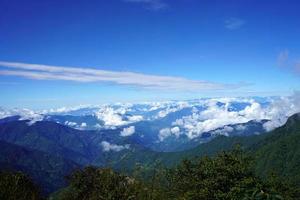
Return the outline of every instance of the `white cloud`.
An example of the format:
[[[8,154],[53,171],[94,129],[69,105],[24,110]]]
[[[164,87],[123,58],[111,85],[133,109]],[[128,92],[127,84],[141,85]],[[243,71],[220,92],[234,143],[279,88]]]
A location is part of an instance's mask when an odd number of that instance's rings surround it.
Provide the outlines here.
[[[143,120],[143,116],[139,115],[133,115],[127,116],[127,114],[131,109],[131,108],[126,106],[122,106],[118,108],[114,108],[114,107],[109,105],[105,105],[95,112],[96,117],[100,120],[103,121],[106,128],[114,128],[118,126],[128,125],[129,124]]]
[[[159,136],[158,134],[159,140],[159,141],[163,141],[163,140],[171,135],[171,133],[170,128],[163,128],[165,129],[161,129],[159,132]]]
[[[223,99],[209,99],[205,101],[206,109],[198,112],[193,112],[191,115],[185,116],[179,119],[172,123],[173,126],[177,126],[184,130],[183,132],[191,139],[196,137],[201,136],[202,133],[212,131],[225,126],[226,129],[222,130],[222,134],[226,135],[226,133],[230,132],[230,126],[228,129],[226,125],[241,123],[245,123],[251,120],[261,120],[266,119],[271,121],[264,124],[264,128],[268,131],[273,129],[284,124],[289,116],[295,113],[300,112],[300,102],[299,93],[295,93],[293,96],[287,97],[282,97],[278,99],[272,99],[267,106],[263,106],[258,102],[253,99]],[[243,109],[238,111],[230,109],[232,103],[237,102],[237,101],[250,103]],[[220,106],[217,102],[222,102],[226,104]],[[169,132],[163,132],[165,137],[170,135],[166,134]]]
[[[101,143],[102,149],[104,152],[113,151],[117,152],[127,149],[129,149],[130,145],[129,144],[123,145],[112,144],[106,141],[102,141]]]
[[[71,67],[53,66],[36,64],[32,64],[0,61],[0,66],[12,69],[10,70],[0,70],[0,75],[11,76],[19,76],[31,79],[42,80],[60,80],[82,82],[97,82],[112,83],[120,85],[128,85],[152,89],[174,90],[181,91],[189,91],[212,90],[222,90],[239,88],[246,85],[242,83],[232,84],[225,84],[199,80],[192,80],[181,77],[167,76],[152,75],[130,72],[122,72],[103,70],[88,68],[79,68]]]
[[[99,109],[101,107],[98,105],[78,105],[80,106],[66,107],[62,107],[54,109],[53,108],[48,110],[45,110],[41,113],[46,114],[57,114],[61,115],[64,114],[68,115],[72,115],[74,114],[70,114],[74,111],[78,111],[82,109],[85,109],[85,112],[84,112],[79,115],[82,115],[93,114],[95,110]],[[88,109],[89,112],[87,112]]]
[[[229,111],[230,102],[222,101],[227,103],[225,105],[220,107],[217,103],[223,100],[221,99],[219,100],[211,99],[210,100],[206,100],[206,104],[207,108],[203,111],[197,112],[192,113],[192,115],[186,116],[180,119],[176,120],[173,124],[181,127],[185,129],[186,133],[189,138],[193,138],[198,136],[205,132],[211,131],[228,124],[243,123],[248,121],[239,115],[239,112],[233,111]]]
[[[122,120],[122,116],[121,114],[116,112],[113,108],[109,107],[103,107],[105,108],[101,108],[96,114],[97,118],[104,121],[104,124],[107,126],[120,126],[125,124],[125,121]]]
[[[178,102],[167,102],[159,107],[163,109],[162,110],[158,112],[157,117],[158,118],[163,118],[167,116],[169,114],[183,109],[184,108],[190,107],[189,103],[187,102],[180,101]]]
[[[131,123],[141,121],[144,119],[143,116],[139,115],[132,115],[134,116],[129,116],[127,117],[128,119]]]
[[[122,0],[125,2],[134,3],[138,3],[143,4],[147,7],[145,8],[156,11],[164,9],[168,7],[168,5],[162,0]]]
[[[245,21],[241,19],[237,18],[230,18],[226,20],[225,21],[225,27],[230,30],[235,30],[241,28],[245,23]]]
[[[169,128],[165,128],[160,130],[158,135],[159,141],[163,141],[166,138],[172,135],[174,135],[178,138],[181,133],[180,130],[180,128],[176,126],[176,127]]]
[[[129,136],[130,136],[135,133],[135,126],[129,126],[131,127],[124,128],[120,133],[120,135],[124,137]]]
[[[213,131],[212,132],[213,135],[221,135],[228,136],[230,132],[231,132],[235,129],[229,126],[224,126],[223,128],[217,129]]]
[[[91,108],[91,113],[95,115],[99,121],[97,127],[105,129],[110,128],[115,128],[121,126],[130,126],[121,134],[126,135],[135,128],[132,123],[144,120],[158,120],[162,117],[167,117],[170,113],[179,111],[185,108],[190,108],[183,112],[176,114],[178,119],[169,124],[165,124],[165,129],[160,130],[158,136],[161,141],[168,137],[173,135],[177,137],[182,134],[186,134],[190,138],[200,137],[202,133],[220,129],[218,133],[225,135],[231,131],[226,126],[233,124],[245,123],[251,120],[261,120],[265,119],[270,120],[263,125],[268,131],[284,124],[289,116],[300,111],[300,92],[295,92],[295,94],[287,97],[265,98],[263,101],[268,103],[261,103],[261,101],[255,98],[216,98],[187,101],[150,102],[142,104],[110,104],[99,106],[89,106],[87,108]],[[45,111],[33,111],[26,109],[14,109],[10,110],[0,109],[0,118],[17,115],[21,115],[21,119],[29,119],[31,124],[42,119],[49,114]],[[88,128],[84,122],[77,124],[75,122],[67,121],[66,124],[75,128]],[[64,113],[71,111],[77,113],[75,108],[65,108],[58,110]],[[89,110],[82,106],[77,107],[84,111]],[[245,127],[235,127],[242,130]],[[225,129],[221,131],[222,126],[226,128]],[[234,105],[239,104],[237,107]]]
[[[65,121],[65,125],[70,126],[77,126],[77,124],[78,123],[74,122]]]
[[[44,115],[38,112],[33,111],[29,109],[25,109],[26,108],[22,109],[14,109],[8,110],[4,109],[0,109],[0,119],[12,116],[20,116],[20,119],[18,120],[29,120],[28,125],[31,125],[35,123],[35,122],[42,121],[44,119]]]
[[[177,137],[179,137],[180,133],[180,128],[176,126],[177,127],[174,127],[170,129],[171,133],[175,135]]]
[[[286,97],[282,97],[278,100],[273,101],[271,105],[266,112],[267,114],[267,119],[270,119],[270,121],[264,124],[264,128],[269,131],[279,126],[283,125],[286,121],[288,117],[296,113],[300,112],[300,92],[296,91],[292,96]]]

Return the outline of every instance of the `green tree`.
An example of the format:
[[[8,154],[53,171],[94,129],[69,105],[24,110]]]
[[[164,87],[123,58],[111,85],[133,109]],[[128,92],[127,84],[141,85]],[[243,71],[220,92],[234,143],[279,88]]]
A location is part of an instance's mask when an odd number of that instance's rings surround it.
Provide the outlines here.
[[[41,199],[39,191],[32,181],[27,176],[20,172],[12,173],[14,172],[6,172],[2,171],[1,173],[0,171],[0,199],[7,200],[37,200]]]
[[[110,169],[104,169],[92,167],[87,167],[82,170],[75,171],[69,178],[69,186],[57,194],[55,199],[64,200],[162,200],[160,199],[169,200],[242,200],[293,200],[299,199],[299,191],[292,185],[274,175],[270,176],[266,180],[255,176],[253,167],[254,165],[252,158],[238,148],[229,152],[223,152],[214,157],[204,157],[191,160],[185,160],[175,168],[166,169],[158,162],[153,169],[146,166],[138,165],[136,169],[133,173],[133,178],[117,173]]]
[[[205,157],[191,161],[192,160],[185,160],[176,168],[169,170],[167,177],[168,178],[169,196],[170,199],[175,199],[196,200],[201,199],[208,200],[212,199],[217,200],[266,199],[264,200],[279,199],[283,199],[277,184],[279,183],[272,183],[272,184],[264,182],[259,178],[254,175],[252,161],[251,157],[250,157],[237,148],[230,152],[222,152],[213,158]],[[285,193],[285,199],[293,199],[291,194]]]
[[[104,169],[92,167],[87,167],[82,170],[78,170],[73,173],[68,179],[70,183],[69,187],[61,192],[58,199],[67,200],[125,200],[146,199],[147,189],[141,183],[134,179],[124,175],[117,173],[110,169]]]

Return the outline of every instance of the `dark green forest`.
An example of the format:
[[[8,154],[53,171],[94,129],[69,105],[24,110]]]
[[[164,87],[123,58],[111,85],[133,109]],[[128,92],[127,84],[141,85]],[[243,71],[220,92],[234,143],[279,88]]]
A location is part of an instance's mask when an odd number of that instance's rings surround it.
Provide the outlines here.
[[[86,167],[82,169],[75,170],[72,174],[67,177],[68,182],[68,186],[50,195],[49,199],[58,200],[96,200],[143,199],[147,200],[162,199],[218,199],[222,200],[259,199],[300,199],[300,191],[298,187],[287,180],[279,177],[275,174],[271,173],[265,178],[261,178],[255,175],[253,168],[254,161],[251,156],[241,150],[237,148],[228,152],[222,152],[213,157],[206,157],[190,160],[184,160],[178,165],[172,168],[157,167],[145,178],[140,168],[137,168],[132,176],[124,175],[107,168]],[[1,199],[43,199],[39,192],[38,187],[33,184],[30,178],[20,173],[16,173],[2,172],[0,178],[0,189]]]

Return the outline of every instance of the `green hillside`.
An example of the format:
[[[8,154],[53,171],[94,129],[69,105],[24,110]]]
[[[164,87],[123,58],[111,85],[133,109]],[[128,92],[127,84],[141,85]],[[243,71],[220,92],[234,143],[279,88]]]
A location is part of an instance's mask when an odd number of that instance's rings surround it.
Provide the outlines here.
[[[122,151],[116,152],[112,151],[103,153],[99,147],[90,151],[89,148],[78,149],[76,145],[68,145],[63,142],[71,138],[80,138],[80,141],[85,141],[87,145],[82,147],[91,146],[91,142],[97,145],[104,135],[100,135],[97,140],[89,138],[89,135],[83,135],[72,130],[66,129],[62,126],[57,133],[50,136],[45,137],[45,129],[38,129],[38,127],[30,127],[34,132],[40,134],[39,141],[44,138],[50,141],[50,144],[64,144],[64,148],[58,149],[60,151],[54,151],[53,157],[53,149],[49,148],[50,152],[43,152],[36,149],[27,148],[5,142],[1,142],[0,160],[1,169],[11,169],[23,171],[42,183],[42,187],[46,188],[49,191],[62,186],[61,182],[64,176],[70,174],[71,170],[79,166],[64,157],[64,155],[70,155],[65,153],[64,150],[70,148],[77,151],[71,155],[79,153],[93,152],[94,158],[91,164],[95,166],[99,166],[103,167],[103,163],[106,163],[105,167],[109,167],[119,172],[130,174],[136,173],[136,169],[142,170],[145,178],[150,177],[158,167],[164,167],[173,168],[183,161],[181,160],[188,159],[192,161],[205,156],[213,157],[223,151],[232,150],[237,144],[254,159],[254,164],[252,169],[258,176],[264,178],[268,177],[270,173],[274,173],[281,177],[285,180],[299,185],[300,181],[300,145],[299,141],[300,137],[300,118],[297,113],[289,118],[285,125],[265,134],[250,136],[244,136],[229,137],[221,136],[216,138],[210,142],[202,144],[190,150],[178,152],[155,152],[139,145],[131,144],[130,148]],[[4,126],[2,137],[7,140],[17,143],[24,142],[24,135],[20,135],[18,131],[6,131],[12,130],[13,126]],[[41,146],[42,144],[30,142],[32,144]],[[63,156],[57,156],[57,152],[61,152]]]
[[[1,146],[0,155],[0,170],[7,171],[21,171],[25,173],[34,179],[36,184],[40,187],[41,191],[46,194],[54,191],[66,185],[64,178],[66,174],[69,174],[76,169],[80,168],[80,166],[73,162],[62,157],[56,156],[51,155],[44,152],[39,151],[26,148],[13,144],[8,143],[0,140],[0,148]]]
[[[289,118],[289,119],[285,125],[276,129],[268,134],[268,137],[251,147],[255,155],[256,165],[256,172],[261,176],[265,176],[271,171],[299,185],[300,187],[300,115],[296,114]]]
[[[260,135],[241,137],[243,136],[233,137],[229,137],[221,136],[208,143],[202,144],[197,147],[190,150],[179,152],[160,153],[151,151],[147,149],[139,149],[133,148],[133,150],[127,152],[112,159],[111,166],[117,169],[133,169],[135,164],[142,164],[146,168],[154,168],[159,163],[171,168],[185,159],[193,159],[196,157],[213,156],[222,151],[232,150],[236,145],[240,145],[240,147],[251,155],[255,160],[255,169],[256,173],[263,177],[268,175],[269,173],[274,172],[279,175],[290,180],[295,183],[300,183],[300,118],[298,113],[289,118],[285,125],[267,133]]]

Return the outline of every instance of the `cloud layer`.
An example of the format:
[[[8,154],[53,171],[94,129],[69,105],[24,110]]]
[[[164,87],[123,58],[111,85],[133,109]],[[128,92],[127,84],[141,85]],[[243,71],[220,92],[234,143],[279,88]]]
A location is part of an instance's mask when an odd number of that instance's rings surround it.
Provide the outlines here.
[[[220,98],[211,98],[182,101],[146,102],[137,104],[123,103],[99,105],[100,106],[81,106],[73,108],[64,108],[55,110],[35,112],[27,109],[16,109],[10,110],[0,109],[0,119],[5,117],[17,115],[21,116],[21,119],[29,119],[31,124],[44,119],[47,120],[50,114],[61,115],[70,115],[79,116],[79,118],[66,118],[66,120],[59,122],[74,128],[89,130],[91,128],[95,130],[95,122],[97,126],[96,129],[110,129],[123,128],[119,131],[119,135],[125,137],[134,134],[137,129],[140,135],[146,133],[140,130],[148,130],[145,124],[153,128],[154,132],[151,134],[157,134],[157,140],[161,142],[167,138],[172,136],[178,138],[185,136],[190,139],[201,137],[203,133],[209,132],[216,135],[229,135],[234,129],[230,125],[237,124],[246,123],[252,120],[261,121],[264,128],[267,131],[271,130],[284,124],[289,116],[300,111],[300,92],[295,92],[293,95],[285,97],[254,97]],[[243,131],[243,125],[235,125],[234,130]],[[117,146],[110,146],[104,142],[105,149],[113,148],[118,149]],[[147,123],[135,123],[144,121]]]
[[[125,85],[134,86],[152,89],[160,89],[174,91],[174,90],[185,91],[219,90],[234,89],[246,86],[242,83],[232,84],[225,84],[199,80],[192,80],[181,77],[152,75],[130,72],[122,72],[103,70],[88,68],[67,67],[32,64],[0,61],[0,65],[3,69],[0,69],[0,75],[11,76],[17,76],[39,80],[60,80],[82,82],[98,82],[111,83],[121,85]]]
[[[203,133],[215,130],[232,124],[245,123],[252,120],[270,120],[263,124],[264,128],[269,131],[284,124],[289,116],[300,111],[300,94],[296,92],[293,96],[287,97],[281,97],[277,99],[270,99],[268,103],[261,103],[251,98],[244,98],[239,99],[237,98],[209,99],[203,102],[204,110],[199,111],[195,109],[190,116],[188,115],[176,120],[172,124],[173,127],[178,127],[191,139],[202,135]],[[238,110],[232,106],[237,103],[242,104],[244,102],[246,106]],[[171,131],[167,132],[162,128],[162,135],[165,137],[171,135]],[[224,133],[229,132],[231,131],[227,128]]]

